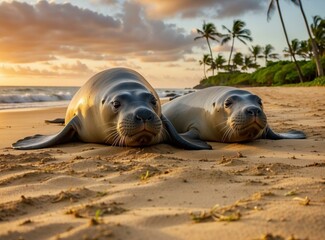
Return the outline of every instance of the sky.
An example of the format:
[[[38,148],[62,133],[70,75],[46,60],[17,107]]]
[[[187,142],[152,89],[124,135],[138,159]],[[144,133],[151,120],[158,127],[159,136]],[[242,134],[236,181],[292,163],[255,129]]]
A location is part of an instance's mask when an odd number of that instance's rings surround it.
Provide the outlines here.
[[[248,55],[248,47],[258,44],[262,46],[270,44],[275,47],[275,53],[282,55],[283,49],[287,46],[277,11],[273,13],[271,20],[267,21],[268,0],[106,0],[77,0],[63,1],[59,0],[43,1],[6,1],[0,0],[0,86],[25,86],[29,85],[44,86],[81,86],[93,75],[103,70],[114,67],[126,67],[134,69],[144,76],[154,88],[177,88],[192,87],[198,84],[204,75],[203,67],[199,65],[199,61],[208,51],[205,40],[193,40],[197,35],[196,28],[201,29],[204,21],[214,23],[220,33],[226,33],[222,28],[222,24],[231,29],[234,20],[239,19],[245,22],[247,27],[252,33],[253,42],[245,45],[236,40],[234,49]],[[307,33],[300,10],[289,1],[280,0],[283,14],[290,39],[307,40]],[[310,24],[313,16],[318,15],[324,18],[325,0],[301,0]],[[230,46],[226,44],[221,46],[218,42],[211,42],[214,56],[221,54],[228,60]]]

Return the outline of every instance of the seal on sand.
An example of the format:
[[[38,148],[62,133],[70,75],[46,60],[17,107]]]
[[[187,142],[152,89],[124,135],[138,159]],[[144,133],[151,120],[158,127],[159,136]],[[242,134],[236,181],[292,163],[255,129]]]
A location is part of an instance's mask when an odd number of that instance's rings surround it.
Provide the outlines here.
[[[161,113],[161,107],[157,93],[145,79],[138,73],[132,70],[124,68],[113,68],[99,73],[94,76],[82,86],[72,99],[68,107],[65,118],[65,126],[61,132],[51,135],[36,135],[19,140],[11,146],[15,149],[35,149],[48,147],[78,139],[84,142],[99,143],[117,146],[145,146],[164,142],[168,142],[179,147],[187,149],[209,149],[212,147],[200,140],[187,140],[180,136],[170,122]]]
[[[263,109],[262,101],[259,97],[247,91],[232,87],[211,87],[175,99],[167,103],[162,106],[162,112],[171,122],[179,133],[186,139],[198,139],[206,141],[227,142],[240,142],[249,141],[260,138],[273,139],[273,140],[282,139],[301,139],[306,138],[305,134],[300,131],[296,131],[292,130],[287,133],[276,133],[268,126],[267,119]]]

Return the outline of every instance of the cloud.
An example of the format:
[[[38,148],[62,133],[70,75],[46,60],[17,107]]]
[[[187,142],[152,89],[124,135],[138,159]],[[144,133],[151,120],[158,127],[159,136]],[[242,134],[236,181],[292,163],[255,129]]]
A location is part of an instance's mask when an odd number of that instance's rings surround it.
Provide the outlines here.
[[[183,61],[186,62],[197,62],[198,60],[196,58],[192,57],[184,57]]]
[[[167,24],[160,20],[148,19],[144,13],[143,7],[133,2],[123,2],[122,13],[117,16],[111,16],[105,15],[67,3],[61,3],[42,1],[32,4],[14,1],[13,2],[0,2],[0,17],[6,21],[0,21],[0,62],[15,63],[28,63],[40,61],[49,61],[63,58],[99,60],[109,60],[118,58],[122,60],[131,57],[136,57],[144,61],[165,61],[181,59],[186,52],[190,52],[193,45],[193,36],[189,33],[173,24]],[[112,5],[117,1],[102,1]]]
[[[79,73],[77,74],[84,73],[90,73],[94,74],[95,72],[90,69],[86,64],[78,60],[74,63],[73,64],[69,64],[65,63],[66,64],[53,65],[51,68],[55,71],[63,72],[67,73]]]
[[[48,77],[63,76],[89,76],[95,74],[96,72],[92,70],[84,63],[80,61],[75,61],[77,62],[69,64],[67,63],[58,64],[54,64],[47,62],[44,64],[47,68],[40,69],[39,67],[27,66],[17,64],[14,66],[1,66],[0,69],[1,73],[8,76],[14,75],[35,76],[44,76]]]
[[[40,76],[49,76],[47,77],[53,76],[57,76],[59,75],[58,72],[54,71],[42,70],[34,68],[28,66],[24,66],[16,65],[15,67],[11,66],[1,66],[0,69],[1,73],[8,76],[14,75],[13,76],[17,75]]]
[[[216,11],[216,15],[215,13],[214,17],[220,19],[230,17],[236,17],[241,15],[248,14],[263,12],[266,14],[267,9],[266,5],[267,1],[245,0],[224,0],[220,1],[217,1],[221,3],[219,6],[215,4]]]
[[[174,16],[180,16],[184,18],[203,17],[212,17],[217,18],[236,17],[248,13],[254,13],[259,12],[266,9],[266,1],[246,0],[181,0],[163,0],[165,1],[157,0],[136,0],[140,3],[145,6],[146,12],[151,18],[160,19],[167,17]]]
[[[168,63],[170,64],[166,64],[165,67],[171,68],[171,67],[175,68],[173,67],[179,67],[182,65],[175,63]]]
[[[214,46],[212,50],[214,51],[212,52],[230,52],[231,50],[231,45],[230,45],[227,43],[223,45],[216,45],[215,48]],[[233,50],[234,51],[236,51],[236,45]]]
[[[97,3],[107,5],[114,5],[118,4],[118,0],[91,0],[92,3]]]

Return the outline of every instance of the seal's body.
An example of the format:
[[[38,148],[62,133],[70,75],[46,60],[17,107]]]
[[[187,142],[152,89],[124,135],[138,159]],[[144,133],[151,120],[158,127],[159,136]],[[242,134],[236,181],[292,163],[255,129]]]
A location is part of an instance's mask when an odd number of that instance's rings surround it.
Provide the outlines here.
[[[195,139],[200,139],[205,141],[228,142],[238,142],[249,141],[260,138],[274,139],[296,139],[305,138],[305,134],[300,131],[291,131],[287,133],[276,133],[269,127],[265,113],[264,113],[261,99],[248,91],[232,87],[210,87],[175,99],[163,105],[163,113],[172,123],[176,129],[183,137]]]
[[[14,149],[34,149],[47,147],[62,143],[71,141],[76,138],[84,142],[99,143],[120,146],[145,146],[163,142],[169,142],[180,147],[188,149],[208,149],[212,148],[203,141],[187,140],[180,136],[169,121],[161,113],[161,107],[157,93],[143,77],[138,73],[132,70],[124,68],[114,68],[99,73],[94,76],[85,83],[74,96],[69,105],[66,113],[65,122],[66,125],[62,131],[57,134],[47,136],[41,135],[37,135],[20,140],[12,145]]]
[[[148,142],[137,142],[137,138],[129,139],[121,145],[134,146],[155,144],[162,141],[162,124],[160,119],[161,113],[161,107],[158,103],[159,99],[157,94],[150,84],[138,73],[129,69],[117,68],[104,71],[97,74],[88,80],[85,84],[75,95],[72,99],[69,105],[66,113],[65,122],[67,124],[77,115],[81,126],[78,132],[79,139],[85,142],[89,142],[106,143],[112,145],[117,135],[112,134],[116,129],[122,136],[123,124],[129,120],[128,127],[136,128],[138,123],[143,124],[143,128],[147,127],[149,129],[154,127],[151,125],[158,125],[152,132],[152,139],[147,138]],[[143,117],[151,118],[149,122],[148,119],[136,119]],[[142,132],[142,136],[147,135]]]

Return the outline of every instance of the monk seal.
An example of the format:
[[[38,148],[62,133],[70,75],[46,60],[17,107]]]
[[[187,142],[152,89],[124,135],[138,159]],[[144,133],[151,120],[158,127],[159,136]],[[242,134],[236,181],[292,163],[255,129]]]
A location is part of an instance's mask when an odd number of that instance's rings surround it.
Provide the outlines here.
[[[263,106],[261,98],[248,91],[232,87],[211,87],[177,98],[167,103],[162,106],[162,112],[171,122],[179,133],[184,137],[188,139],[200,139],[206,141],[224,142],[228,143],[249,141],[260,138],[271,139],[275,140],[280,139],[301,139],[306,138],[305,134],[300,131],[296,131],[292,130],[287,133],[276,133],[270,128],[267,122],[267,118],[263,110]]]
[[[71,141],[77,138],[83,142],[107,144],[117,146],[129,146],[134,147],[151,145],[163,142],[168,142],[179,147],[187,149],[210,149],[211,147],[203,141],[187,140],[180,136],[165,116],[161,114],[161,107],[157,93],[145,79],[138,73],[130,69],[124,68],[113,68],[101,72],[92,77],[79,89],[72,99],[67,109],[65,120],[65,126],[61,132],[51,135],[38,135],[27,137],[11,145],[15,149],[35,149],[49,147],[54,145]]]

